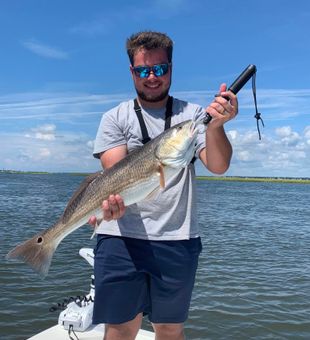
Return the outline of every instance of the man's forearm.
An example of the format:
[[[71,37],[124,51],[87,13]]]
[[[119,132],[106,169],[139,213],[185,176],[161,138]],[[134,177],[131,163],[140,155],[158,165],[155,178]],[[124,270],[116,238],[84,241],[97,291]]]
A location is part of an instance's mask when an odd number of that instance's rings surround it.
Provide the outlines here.
[[[223,127],[219,127],[215,129],[207,129],[206,136],[206,150],[205,148],[206,156],[206,162],[207,167],[211,172],[219,174],[223,174],[229,167],[232,155],[232,148],[230,143],[227,137]]]

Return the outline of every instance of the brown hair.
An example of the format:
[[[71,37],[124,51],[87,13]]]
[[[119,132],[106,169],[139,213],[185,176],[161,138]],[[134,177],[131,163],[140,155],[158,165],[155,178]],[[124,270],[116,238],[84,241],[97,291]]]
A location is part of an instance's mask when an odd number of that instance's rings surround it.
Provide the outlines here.
[[[143,31],[134,34],[130,36],[127,40],[126,45],[127,53],[129,57],[131,65],[135,64],[134,63],[134,57],[135,53],[142,49],[151,50],[160,48],[166,50],[168,58],[169,63],[171,62],[172,58],[173,46],[173,42],[166,34],[158,32],[150,31]]]

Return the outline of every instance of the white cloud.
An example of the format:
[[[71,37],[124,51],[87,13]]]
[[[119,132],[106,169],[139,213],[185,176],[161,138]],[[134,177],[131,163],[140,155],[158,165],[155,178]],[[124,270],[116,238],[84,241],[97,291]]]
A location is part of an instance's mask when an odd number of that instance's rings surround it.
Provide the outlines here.
[[[99,95],[80,93],[57,93],[59,92],[43,93],[19,93],[12,95],[0,96],[0,120],[8,121],[13,120],[32,120],[41,119],[64,120],[68,120],[68,117],[75,119],[90,115],[101,115],[104,110],[108,109],[122,101],[132,98],[133,94]]]
[[[0,96],[0,138],[1,142],[0,155],[0,168],[9,168],[25,170],[66,171],[95,171],[100,167],[100,163],[92,157],[94,139],[103,112],[123,101],[133,97],[134,93],[129,93],[110,95],[97,95],[86,93],[52,92],[50,93],[24,93]],[[246,94],[240,95],[240,111],[237,119],[227,124],[225,128],[233,146],[234,152],[231,167],[227,174],[245,176],[280,176],[309,177],[310,161],[310,126],[305,126],[303,118],[310,104],[309,91],[291,91],[285,90],[282,97],[278,91],[279,98],[276,110],[270,105],[264,117],[266,121],[266,128],[262,130],[262,140],[259,142],[253,116],[254,107],[249,110],[241,107],[249,102]],[[173,92],[173,96],[205,105],[212,100],[214,94],[210,91]],[[284,118],[277,120],[274,116],[280,117],[282,112],[291,112],[297,113],[298,119],[291,120]],[[197,161],[198,174],[206,174]],[[274,96],[273,90],[268,93],[270,98]],[[267,90],[264,95],[267,101]],[[283,102],[282,108],[280,104],[282,98]]]
[[[238,137],[238,131],[234,130],[231,130],[227,132],[227,134],[230,138],[232,140],[236,140]]]
[[[94,140],[89,140],[89,142],[88,140],[86,144],[87,146],[88,147],[91,149],[95,148],[94,147]]]
[[[50,141],[55,140],[56,136],[55,135],[56,125],[52,124],[46,124],[32,129],[33,133],[34,131],[34,136],[36,139],[40,139]],[[25,135],[30,136],[32,135],[28,133]]]
[[[275,130],[277,137],[278,135],[281,139],[281,141],[283,144],[290,145],[297,145],[301,138],[297,132],[294,132],[290,126],[286,126],[278,128]]]
[[[307,126],[304,130],[304,134],[305,138],[310,139],[310,126]]]
[[[276,130],[276,134],[281,137],[288,137],[292,132],[292,130],[290,126],[285,126],[283,127],[277,128]]]
[[[258,141],[257,136],[255,141],[255,131],[238,132],[237,138],[230,138],[235,136],[235,132],[228,131],[228,135],[233,146],[234,152],[231,167],[228,174],[233,175],[256,176],[280,176],[303,177],[310,177],[310,145],[307,141],[306,132],[304,135],[300,135],[294,131],[291,126],[286,125],[275,129],[275,135],[269,135],[263,134],[261,141]]]
[[[237,152],[237,156],[236,156],[238,160],[243,161],[247,161],[251,160],[251,153],[249,151],[245,150],[243,151],[239,151]]]
[[[40,43],[34,40],[30,40],[22,42],[22,44],[25,48],[38,55],[42,57],[54,59],[59,59],[64,60],[69,58],[69,54],[66,52],[58,48],[52,47],[51,46]]]
[[[51,151],[47,148],[40,148],[39,152],[39,156],[42,157],[49,157],[51,155]]]
[[[55,129],[55,135],[61,134],[61,138],[48,139],[44,138],[36,138],[32,131],[38,128],[31,128],[28,133],[23,135],[14,133],[1,134],[2,143],[1,144],[0,154],[1,160],[0,165],[0,169],[28,170],[32,171],[73,172],[83,171],[87,172],[96,171],[100,168],[100,163],[92,157],[92,146],[89,142],[89,136],[82,133],[74,133],[67,131],[59,131]]]

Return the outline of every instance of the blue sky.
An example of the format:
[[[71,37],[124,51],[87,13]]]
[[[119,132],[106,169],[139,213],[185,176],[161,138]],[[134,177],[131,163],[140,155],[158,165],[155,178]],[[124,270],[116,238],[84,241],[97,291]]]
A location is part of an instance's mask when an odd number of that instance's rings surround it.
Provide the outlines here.
[[[173,83],[171,90],[173,96],[207,106],[217,91],[221,82],[231,83],[248,64],[257,65],[257,96],[259,109],[265,122],[261,142],[257,137],[254,107],[250,81],[238,94],[240,106],[238,118],[226,125],[226,130],[235,150],[228,175],[310,177],[310,43],[310,1],[264,0],[209,1],[181,0],[128,1],[30,0],[26,1],[8,0],[1,1],[0,10],[1,47],[0,62],[0,169],[57,171],[55,172],[80,171],[91,172],[99,169],[99,162],[92,157],[92,148],[98,125],[103,113],[123,100],[133,98],[135,94],[129,71],[129,63],[125,49],[126,38],[135,32],[147,29],[165,32],[174,40]],[[204,175],[211,175],[198,164],[197,173]]]

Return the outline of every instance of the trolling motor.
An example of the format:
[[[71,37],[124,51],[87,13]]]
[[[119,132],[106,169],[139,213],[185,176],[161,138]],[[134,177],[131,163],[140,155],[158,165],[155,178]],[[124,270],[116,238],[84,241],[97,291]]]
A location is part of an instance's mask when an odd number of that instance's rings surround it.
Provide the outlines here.
[[[255,65],[251,64],[237,77],[237,78],[233,83],[233,84],[229,86],[228,91],[235,93],[233,94],[237,94],[242,87],[246,84],[251,77],[252,77],[252,88],[254,100],[255,108],[256,112],[254,118],[256,118],[258,135],[261,140],[261,136],[259,126],[259,121],[261,121],[263,127],[264,127],[264,123],[261,117],[261,113],[259,113],[257,108],[256,91],[256,87],[255,83],[256,73],[257,69]],[[206,114],[205,118],[203,122],[206,126],[212,119],[212,116],[207,113]],[[229,100],[228,96],[224,98]]]

